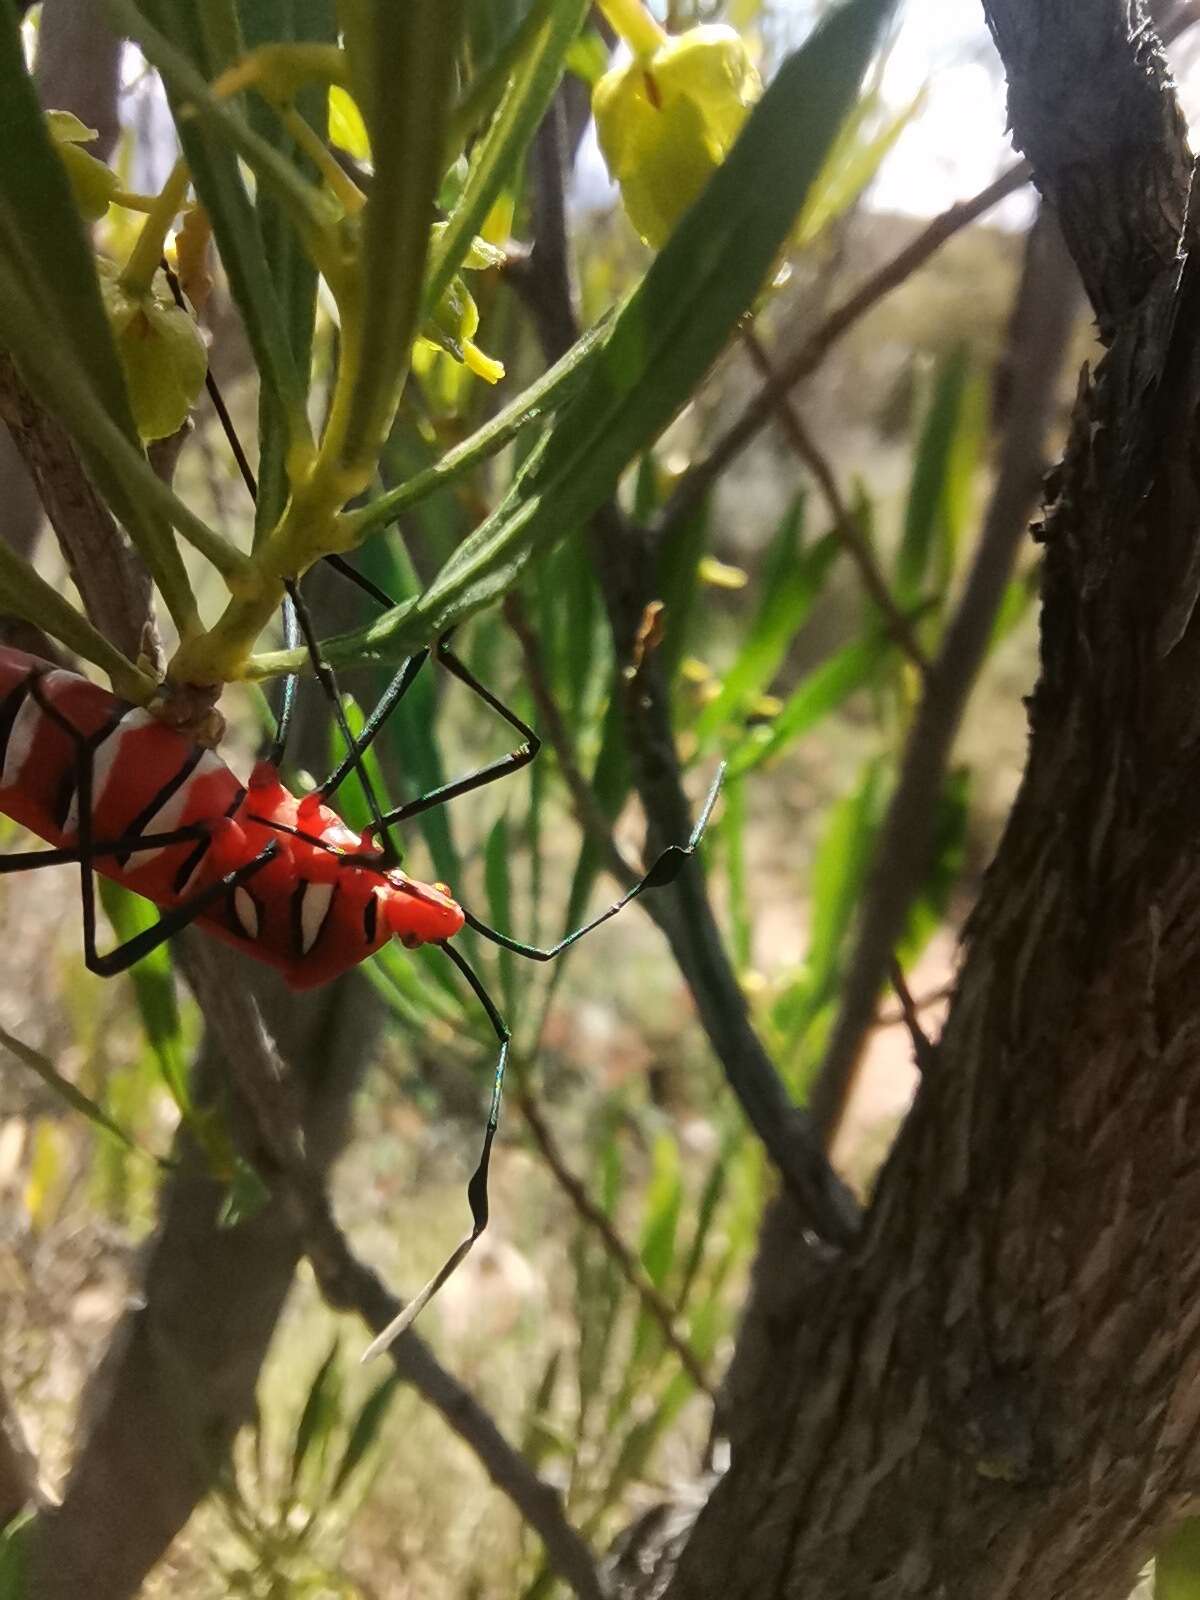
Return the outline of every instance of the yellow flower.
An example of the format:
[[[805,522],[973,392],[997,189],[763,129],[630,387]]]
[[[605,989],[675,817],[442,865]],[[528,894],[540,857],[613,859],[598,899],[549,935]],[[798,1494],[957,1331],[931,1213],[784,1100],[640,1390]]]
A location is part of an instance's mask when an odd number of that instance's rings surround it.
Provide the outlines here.
[[[142,439],[149,441],[174,434],[182,425],[203,384],[207,368],[207,351],[201,332],[188,313],[175,304],[163,273],[156,274],[152,290],[144,295],[132,293],[121,280],[118,266],[101,258],[98,263],[101,294],[121,360],[134,418]]]
[[[669,38],[650,55],[642,55],[604,75],[593,92],[593,107],[600,146],[613,178],[619,183],[627,213],[643,240],[659,249],[729,152],[762,85],[739,34],[727,26],[712,23]]]
[[[452,279],[420,330],[420,337],[465,365],[480,378],[494,384],[504,376],[505,369],[502,363],[486,355],[474,342],[473,337],[479,326],[478,308],[460,273]],[[505,252],[476,236],[472,242],[462,266],[464,270],[482,270],[503,264]],[[435,243],[445,229],[445,224],[438,223],[431,229]]]

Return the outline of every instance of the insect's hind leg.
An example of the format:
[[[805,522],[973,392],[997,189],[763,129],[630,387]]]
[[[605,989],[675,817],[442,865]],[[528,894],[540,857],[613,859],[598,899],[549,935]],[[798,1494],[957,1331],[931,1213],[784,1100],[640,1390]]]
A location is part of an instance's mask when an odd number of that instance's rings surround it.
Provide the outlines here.
[[[474,771],[443,785],[387,813],[382,820],[387,827],[400,824],[426,811],[506,777],[530,764],[540,752],[541,740],[536,731],[486,687],[449,648],[449,632],[439,640],[434,651],[436,660],[522,736],[524,742],[518,748]]]
[[[456,1270],[487,1226],[489,1215],[488,1180],[492,1148],[498,1127],[504,1081],[511,1041],[510,1029],[482,981],[467,961],[447,942],[440,946],[471,987],[485,1012],[499,1044],[482,1150],[475,1170],[468,1184],[467,1193],[472,1220],[471,1229],[432,1278],[406,1305],[403,1311],[370,1344],[361,1359],[365,1361],[384,1351],[411,1326],[422,1310]]]
[[[612,918],[647,890],[665,886],[674,880],[698,848],[717,800],[725,772],[726,764],[722,763],[707,795],[698,820],[686,845],[672,844],[663,849],[642,877],[622,896],[603,912],[549,947],[534,946],[517,940],[488,925],[464,907],[465,923],[487,940],[524,958],[541,962],[551,961],[595,929]]]

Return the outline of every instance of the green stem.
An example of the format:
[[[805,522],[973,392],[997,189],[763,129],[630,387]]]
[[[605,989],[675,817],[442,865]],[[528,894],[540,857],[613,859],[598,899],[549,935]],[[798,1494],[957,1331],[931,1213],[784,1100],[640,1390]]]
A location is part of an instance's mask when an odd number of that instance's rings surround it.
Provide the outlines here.
[[[0,540],[0,606],[43,630],[107,674],[116,693],[123,698],[139,704],[147,702],[158,689],[155,681],[131,662],[55,589],[43,579],[6,544]]]
[[[304,117],[293,106],[280,110],[281,121],[295,142],[317,169],[348,215],[356,215],[365,203],[365,197],[341,166],[328,147]]]
[[[160,267],[167,234],[184,202],[189,182],[189,173],[184,160],[178,159],[162,190],[151,206],[129,259],[119,278],[120,285],[132,296],[145,296],[151,292],[155,275]]]
[[[638,0],[600,0],[600,8],[615,31],[629,46],[635,56],[645,58],[653,55],[667,40],[667,34]]]

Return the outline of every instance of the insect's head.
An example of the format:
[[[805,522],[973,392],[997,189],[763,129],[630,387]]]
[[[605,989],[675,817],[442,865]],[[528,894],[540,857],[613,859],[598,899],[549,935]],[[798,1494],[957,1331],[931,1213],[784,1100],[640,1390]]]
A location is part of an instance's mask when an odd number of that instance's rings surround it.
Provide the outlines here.
[[[464,914],[445,884],[426,885],[397,870],[385,874],[392,892],[386,899],[386,916],[391,931],[407,948],[415,948],[423,944],[443,942],[459,932],[464,924]]]

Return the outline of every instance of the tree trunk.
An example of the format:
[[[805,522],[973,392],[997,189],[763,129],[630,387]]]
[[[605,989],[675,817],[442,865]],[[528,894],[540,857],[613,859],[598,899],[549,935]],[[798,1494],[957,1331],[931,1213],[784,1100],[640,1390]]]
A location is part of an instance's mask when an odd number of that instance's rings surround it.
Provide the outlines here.
[[[1200,1416],[1200,1163],[1193,1152],[1200,1111],[1200,866],[1196,856],[1200,762],[1200,632],[1191,619],[1200,584],[1200,535],[1193,418],[1200,394],[1200,261],[1177,261],[1190,167],[1181,124],[1152,36],[1136,33],[1118,0],[989,0],[987,11],[1009,73],[1012,124],[1060,218],[1110,349],[1093,382],[1085,382],[1046,520],[1041,680],[1032,704],[1030,757],[1021,793],[969,928],[955,1001],[933,1065],[879,1182],[860,1243],[847,1255],[814,1257],[783,1209],[771,1227],[793,1230],[796,1280],[756,1322],[756,1360],[742,1365],[730,1464],[669,1575],[661,1564],[649,1591],[679,1600],[869,1596],[1093,1600],[1127,1593],[1156,1536],[1195,1492]]]

